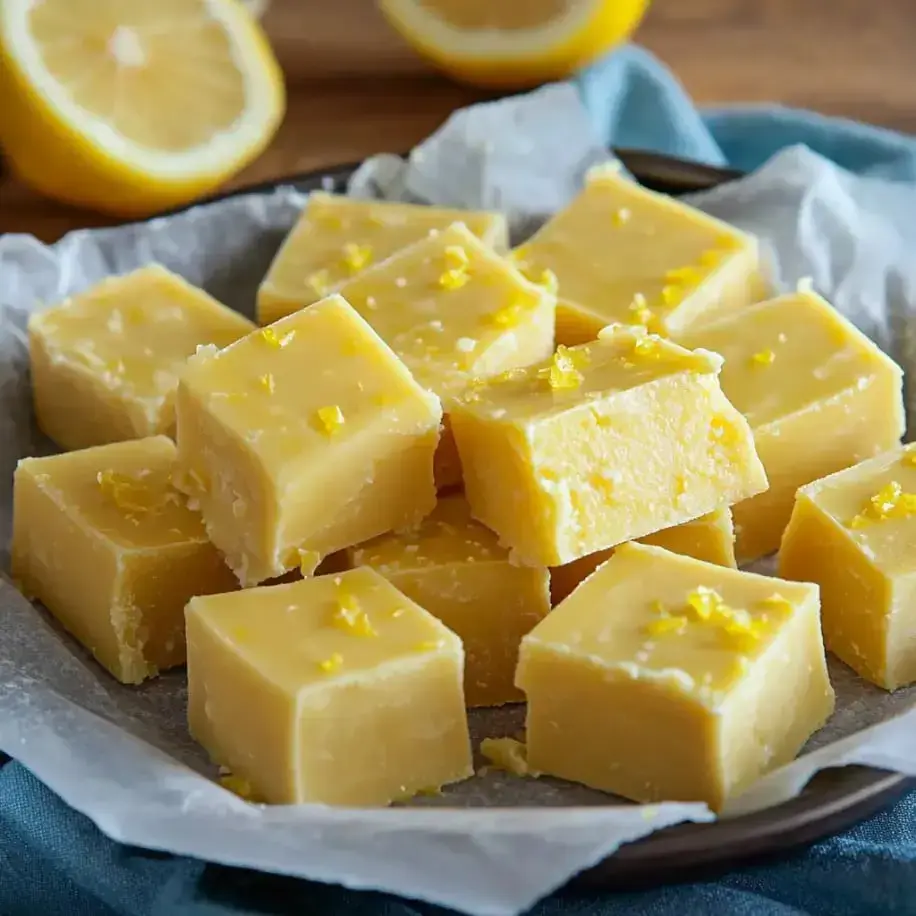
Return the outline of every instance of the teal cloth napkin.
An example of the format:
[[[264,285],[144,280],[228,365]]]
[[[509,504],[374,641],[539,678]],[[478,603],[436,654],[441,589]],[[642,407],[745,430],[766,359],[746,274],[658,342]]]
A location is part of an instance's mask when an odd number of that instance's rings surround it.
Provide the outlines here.
[[[125,847],[106,839],[86,818],[66,806],[16,762],[0,766],[0,914],[58,916],[228,916],[232,914],[316,913],[322,916],[432,916],[445,910],[377,894],[353,892],[308,882],[263,875]],[[853,172],[908,182],[916,181],[916,139],[883,129],[776,106],[735,107],[699,111],[665,67],[643,49],[626,46],[584,72],[577,82],[596,129],[609,145],[649,149],[708,163],[752,170],[785,146],[803,144]],[[531,911],[538,916],[602,916],[609,913],[654,916],[725,912],[758,916],[916,914],[916,797],[915,793],[868,822],[778,863],[745,868],[713,881],[627,894],[556,894]]]

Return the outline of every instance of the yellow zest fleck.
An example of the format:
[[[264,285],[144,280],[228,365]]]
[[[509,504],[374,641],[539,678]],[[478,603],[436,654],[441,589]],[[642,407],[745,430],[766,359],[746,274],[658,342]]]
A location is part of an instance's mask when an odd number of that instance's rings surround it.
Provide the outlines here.
[[[340,653],[334,652],[329,657],[318,663],[318,668],[325,673],[332,673],[340,668],[343,663],[343,658]]]
[[[535,778],[540,774],[530,771],[527,760],[527,749],[524,743],[510,737],[502,737],[500,738],[485,738],[480,745],[480,752],[495,769],[501,770],[520,777],[529,775]]]
[[[160,507],[163,501],[139,480],[113,470],[104,470],[97,473],[97,479],[102,495],[120,509],[128,513],[147,513]]]
[[[653,335],[644,335],[635,340],[632,350],[634,356],[658,359],[662,356],[662,349],[659,338]]]
[[[723,258],[725,254],[721,251],[716,249],[708,249],[701,254],[699,258],[699,262],[702,266],[711,267],[717,266]]]
[[[916,494],[904,492],[900,484],[896,481],[890,481],[867,500],[866,504],[862,511],[852,518],[848,524],[849,528],[858,529],[884,520],[906,518],[916,513]]]
[[[245,800],[251,800],[256,796],[249,781],[243,777],[229,773],[219,777],[219,782],[222,787],[228,791]]]
[[[691,266],[686,266],[668,270],[665,275],[665,282],[673,284],[694,284],[699,282],[702,278],[703,274],[698,268]]]
[[[267,373],[260,376],[258,380],[259,385],[263,390],[269,394],[273,394],[275,390],[275,380],[272,373]]]
[[[613,480],[604,474],[600,473],[595,473],[590,476],[589,483],[594,489],[604,494],[605,498],[609,497],[614,492],[614,484]]]
[[[665,306],[672,307],[680,303],[683,297],[683,292],[678,286],[672,285],[665,285],[661,291],[661,299]]]
[[[375,406],[384,407],[391,406],[396,402],[392,395],[386,392],[379,392],[373,396],[372,401]]]
[[[314,220],[327,228],[338,229],[343,227],[343,219],[339,214],[330,210],[314,212]]]
[[[907,451],[903,456],[901,460],[902,464],[911,467],[916,467],[916,451]]]
[[[734,236],[721,234],[714,239],[714,246],[718,249],[723,249],[727,251],[734,249],[736,247],[737,241]]]
[[[653,317],[653,313],[647,304],[646,297],[641,293],[636,293],[629,307],[630,312],[632,312],[635,319],[641,325],[648,326]]]
[[[547,289],[549,292],[554,294],[558,292],[559,282],[556,274],[550,268],[545,268],[535,280],[537,284]]]
[[[441,288],[451,291],[462,288],[470,279],[465,267],[456,267],[443,272],[438,279],[438,283]]]
[[[440,649],[444,646],[444,640],[441,639],[437,640],[430,640],[422,641],[414,645],[414,649],[419,652],[434,651]]]
[[[654,636],[659,636],[671,633],[681,634],[686,629],[688,622],[687,618],[683,616],[664,616],[650,622],[645,628],[647,635]]]
[[[326,295],[330,288],[329,273],[327,269],[320,269],[309,275],[306,279],[306,283],[317,295],[322,296]]]
[[[300,571],[304,578],[310,577],[321,561],[321,554],[317,551],[308,549],[300,548],[297,552]]]
[[[450,268],[466,268],[469,263],[469,258],[463,246],[451,245],[445,248],[444,254],[447,266]]]
[[[615,211],[612,217],[612,222],[617,226],[625,225],[631,219],[632,213],[628,208],[622,207]]]
[[[740,436],[735,426],[722,416],[718,415],[711,420],[710,427],[713,438],[725,445],[734,445],[739,441]]]
[[[508,328],[515,327],[521,319],[523,308],[520,303],[513,303],[502,308],[490,315],[490,321],[499,327]]]
[[[341,408],[337,405],[330,405],[318,409],[316,413],[317,419],[324,433],[330,437],[338,433],[345,422],[345,418]]]
[[[752,365],[763,366],[771,365],[774,361],[776,356],[774,351],[771,349],[765,349],[753,354],[751,358]]]
[[[262,329],[259,333],[260,338],[271,347],[279,349],[284,348],[294,339],[296,331],[292,330],[281,336],[277,334],[276,330],[273,327],[269,326]]]
[[[537,371],[538,376],[547,380],[550,388],[555,390],[572,389],[579,387],[585,378],[578,368],[588,363],[588,355],[586,351],[580,351],[571,350],[563,345],[559,345],[549,365]]]
[[[705,586],[700,586],[695,590],[687,595],[686,604],[699,620],[704,621],[711,619],[714,615],[719,616],[730,610],[718,592]]]
[[[348,242],[343,247],[343,255],[342,259],[345,265],[351,273],[359,272],[371,264],[373,257],[372,249],[370,245],[359,245],[352,242]]]
[[[378,633],[373,626],[366,612],[362,609],[356,596],[348,591],[342,589],[338,597],[338,607],[332,617],[332,622],[335,627],[356,636],[367,637],[376,637]]]

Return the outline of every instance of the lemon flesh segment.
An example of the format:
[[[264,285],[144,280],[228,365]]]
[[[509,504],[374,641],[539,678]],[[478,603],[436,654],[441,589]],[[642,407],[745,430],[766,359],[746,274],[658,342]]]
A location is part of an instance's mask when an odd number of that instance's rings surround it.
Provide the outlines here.
[[[565,78],[632,34],[646,10],[649,0],[455,0],[380,0],[380,7],[391,24],[420,54],[457,79],[484,86],[499,88],[525,88],[548,80]]]
[[[236,0],[156,0],[155,4],[121,0],[4,0],[0,7],[0,141],[13,168],[31,185],[55,198],[123,215],[142,215],[189,200],[216,187],[261,152],[277,129],[286,102],[279,67],[260,29]]]

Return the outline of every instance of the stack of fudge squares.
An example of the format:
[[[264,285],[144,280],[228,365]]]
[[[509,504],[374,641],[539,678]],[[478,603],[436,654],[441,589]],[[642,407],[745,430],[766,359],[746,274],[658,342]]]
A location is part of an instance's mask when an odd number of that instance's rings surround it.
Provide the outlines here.
[[[592,172],[579,196],[518,249],[509,252],[504,216],[313,194],[259,289],[258,327],[157,265],[114,278],[33,317],[28,330],[37,425],[65,452],[21,461],[15,475],[13,576],[119,680],[132,684],[187,663],[190,731],[212,757],[265,802],[373,805],[408,799],[473,775],[467,709],[527,701],[526,749],[490,741],[491,753],[524,761],[529,771],[575,781],[638,801],[701,800],[718,809],[767,771],[792,759],[834,709],[824,645],[865,678],[889,690],[916,681],[916,452],[904,446],[900,368],[809,288],[768,299],[755,239],[675,200],[644,190],[611,168]],[[778,551],[781,579],[737,568]]]

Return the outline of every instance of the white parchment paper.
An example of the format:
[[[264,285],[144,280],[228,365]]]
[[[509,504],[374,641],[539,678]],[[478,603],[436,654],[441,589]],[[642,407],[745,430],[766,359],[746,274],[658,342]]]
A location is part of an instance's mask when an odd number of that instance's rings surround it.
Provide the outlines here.
[[[712,818],[702,804],[628,805],[591,790],[548,779],[525,780],[490,771],[410,808],[374,810],[258,806],[241,801],[212,782],[213,769],[185,732],[185,678],[175,671],[139,688],[122,687],[106,675],[44,612],[21,597],[9,581],[0,582],[0,745],[115,840],[221,862],[413,896],[475,914],[513,915],[628,841],[676,822]],[[18,457],[51,451],[32,423],[24,328],[28,314],[112,274],[158,260],[242,312],[252,314],[257,284],[304,201],[299,191],[284,187],[274,193],[244,196],[135,226],[72,233],[51,247],[17,234],[0,237],[0,521],[4,544],[9,542],[12,470]],[[774,275],[785,285],[807,275],[845,313],[906,367],[916,364],[912,327],[916,301],[916,187],[854,178],[804,149],[790,149],[753,176],[696,198],[696,204],[761,236],[772,256]],[[507,210],[517,237],[571,198],[589,167],[606,159],[572,87],[559,84],[526,96],[458,112],[405,163],[393,156],[378,157],[365,164],[353,180],[352,193]],[[766,778],[732,806],[731,814],[757,810],[790,798],[821,768],[858,762],[916,775],[916,689],[889,694],[862,682],[840,663],[830,663],[838,698],[837,712],[799,760]],[[510,735],[522,726],[523,710],[514,707],[471,714],[475,743],[487,735]]]

